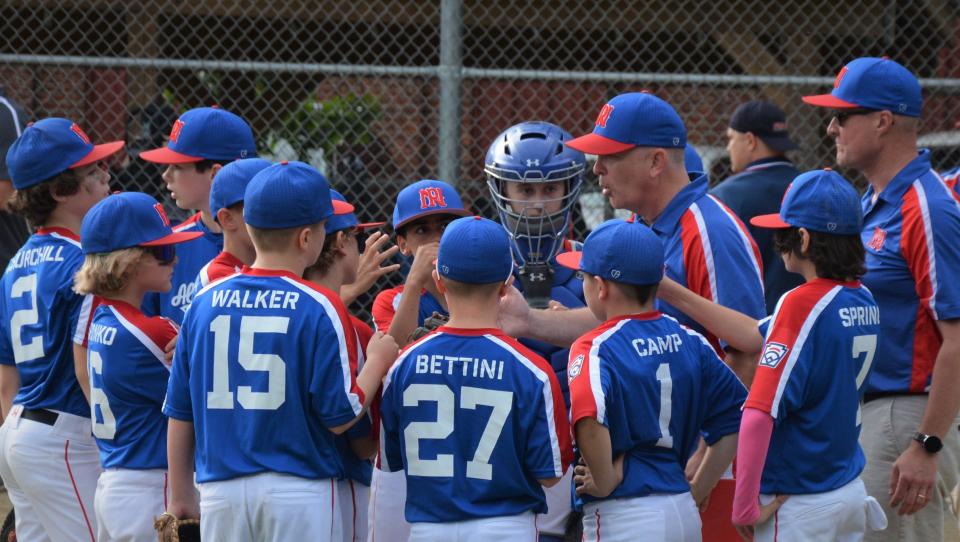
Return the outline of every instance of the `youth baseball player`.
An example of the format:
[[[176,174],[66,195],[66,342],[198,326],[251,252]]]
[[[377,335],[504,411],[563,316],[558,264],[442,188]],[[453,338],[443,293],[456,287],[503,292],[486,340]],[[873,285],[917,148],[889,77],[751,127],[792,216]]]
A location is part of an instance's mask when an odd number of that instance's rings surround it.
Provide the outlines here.
[[[572,456],[567,422],[558,383],[549,363],[495,328],[498,302],[512,278],[513,261],[508,237],[500,225],[479,217],[463,217],[449,224],[441,238],[434,276],[450,307],[450,322],[408,347],[390,370],[384,382],[380,460],[382,468],[391,471],[403,470],[407,479],[406,519],[411,523],[410,541],[438,541],[537,540],[535,514],[547,511],[542,487],[555,484],[567,469]]]
[[[377,449],[377,437],[368,413],[344,434],[337,436],[335,441],[344,467],[344,476],[337,481],[337,493],[336,497],[341,515],[343,542],[367,542],[369,497],[372,472],[372,459]],[[384,223],[367,223],[361,224],[354,213],[331,216],[325,223],[325,238],[323,250],[315,263],[304,271],[304,278],[321,286],[340,296],[343,286],[354,282],[357,278],[360,256],[357,235],[365,229],[380,227]],[[349,318],[353,326],[358,344],[358,355],[357,366],[353,368],[354,375],[361,369],[365,361],[367,345],[373,335],[373,331],[368,324],[351,314]],[[337,191],[330,190],[332,200],[345,201],[344,197]]]
[[[557,265],[555,258],[560,251],[577,249],[580,245],[569,238],[574,207],[577,203],[583,181],[585,159],[583,154],[564,145],[573,136],[552,123],[532,121],[520,123],[509,128],[495,138],[486,154],[485,169],[489,190],[498,210],[500,222],[510,237],[514,258],[519,264],[514,273],[518,287],[532,307],[545,308],[552,302],[566,308],[584,307],[582,282],[573,270]],[[536,519],[542,542],[561,539],[565,533],[571,502],[572,471],[568,471],[562,482],[546,490],[549,513]],[[569,394],[566,376],[568,349],[533,339],[520,338],[520,342],[550,362],[561,386],[565,404],[569,409]]]
[[[90,410],[78,380],[70,339],[78,322],[82,304],[90,306],[91,299],[73,292],[73,277],[83,260],[79,236],[81,221],[89,209],[109,193],[109,175],[102,161],[123,148],[123,141],[95,145],[76,123],[62,118],[48,118],[29,126],[11,146],[5,159],[16,191],[11,207],[26,218],[37,230],[11,260],[0,280],[0,401],[5,419],[0,431],[0,471],[16,513],[16,530],[20,540],[93,541],[97,529],[93,511],[94,494],[100,469],[97,449],[90,432]]]
[[[194,294],[195,279],[201,268],[216,257],[224,249],[220,226],[216,223],[209,207],[209,202],[212,179],[224,165],[235,160],[256,157],[256,146],[250,126],[240,116],[216,107],[205,107],[188,110],[174,122],[166,146],[140,153],[140,159],[168,166],[163,174],[163,179],[178,207],[185,210],[198,210],[195,214],[174,228],[179,232],[198,231],[204,233],[202,237],[179,247],[177,263],[174,267],[173,286],[169,292],[150,294],[145,302],[144,309],[148,314],[165,316],[179,324]]]
[[[335,503],[335,480],[343,475],[343,467],[333,439],[358,420],[376,392],[383,374],[396,355],[396,344],[388,338],[376,337],[369,345],[366,365],[355,380],[351,370],[357,361],[356,340],[345,308],[334,293],[302,279],[303,271],[317,260],[325,239],[323,223],[336,212],[351,212],[352,206],[331,200],[326,179],[308,164],[283,161],[259,172],[250,182],[244,194],[244,217],[258,254],[251,268],[210,284],[197,295],[186,316],[178,341],[164,411],[169,418],[168,456],[171,485],[171,512],[178,517],[200,517],[203,539],[240,541],[301,541],[306,534],[325,540],[339,540],[341,523]],[[199,509],[192,500],[193,464],[200,489]]]
[[[167,508],[167,469],[166,446],[167,420],[161,410],[170,374],[163,348],[177,335],[177,325],[164,317],[146,317],[139,308],[145,292],[169,289],[176,254],[174,245],[200,237],[200,232],[173,232],[162,206],[151,196],[136,191],[109,196],[93,207],[83,220],[81,235],[85,259],[74,280],[77,293],[97,295],[100,301],[91,323],[88,341],[88,357],[91,397],[90,414],[104,472],[99,477],[94,503],[98,541],[150,542],[156,539],[153,523]]]
[[[259,158],[249,158],[235,161],[225,165],[215,174],[210,188],[209,207],[212,218],[220,226],[222,233],[223,251],[201,268],[196,278],[194,289],[198,291],[210,283],[240,271],[243,266],[252,264],[255,257],[255,250],[243,221],[243,198],[246,187],[255,174],[272,165],[270,161]]]
[[[701,541],[701,524],[697,508],[704,502],[734,457],[745,387],[717,355],[704,337],[654,309],[657,286],[664,274],[664,245],[647,226],[632,221],[610,220],[588,235],[583,251],[559,254],[558,263],[584,273],[584,291],[589,309],[603,324],[581,337],[571,348],[568,372],[572,403],[570,416],[578,448],[586,465],[577,468],[578,494],[584,499],[583,536],[586,541],[630,541],[639,539],[661,542]],[[709,448],[690,483],[683,471],[702,434]]]

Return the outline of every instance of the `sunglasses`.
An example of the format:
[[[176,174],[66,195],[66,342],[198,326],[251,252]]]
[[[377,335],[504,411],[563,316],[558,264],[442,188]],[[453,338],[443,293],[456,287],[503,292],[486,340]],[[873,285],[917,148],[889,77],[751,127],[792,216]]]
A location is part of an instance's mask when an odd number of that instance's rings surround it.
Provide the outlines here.
[[[835,118],[840,126],[843,126],[847,119],[851,117],[870,114],[880,111],[876,109],[862,108],[854,108],[850,109],[837,110],[833,114],[833,118]]]
[[[150,254],[162,265],[170,264],[173,263],[176,257],[176,252],[175,245],[172,244],[168,245],[163,245],[140,247],[145,250],[146,253]]]

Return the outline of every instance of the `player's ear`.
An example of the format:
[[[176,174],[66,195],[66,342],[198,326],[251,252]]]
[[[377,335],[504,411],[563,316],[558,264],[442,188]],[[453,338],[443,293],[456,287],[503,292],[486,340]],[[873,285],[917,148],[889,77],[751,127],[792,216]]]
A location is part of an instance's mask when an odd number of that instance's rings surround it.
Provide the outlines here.
[[[210,180],[212,184],[212,181],[217,172],[223,167],[220,163],[215,163],[209,168],[208,172],[209,176],[209,180]]]
[[[610,294],[610,283],[605,280],[599,276],[591,276],[591,279],[596,281],[597,293],[599,299],[604,300],[608,299]]]
[[[402,233],[397,232],[395,237],[396,239],[396,244],[399,249],[400,253],[405,256],[409,256],[411,255],[407,248],[407,243],[406,238]]]
[[[215,217],[221,226],[222,229],[232,231],[236,230],[237,225],[233,219],[233,214],[225,207],[218,210]]]
[[[445,288],[437,270],[433,269],[431,273],[434,281],[439,293],[443,296],[445,293]]]
[[[800,249],[798,256],[805,257],[804,255],[808,252],[810,245],[810,232],[806,228],[800,227],[798,231],[801,240]]]
[[[758,139],[754,133],[750,132],[746,132],[745,135],[747,146],[751,151],[755,151],[757,149],[757,145]]]

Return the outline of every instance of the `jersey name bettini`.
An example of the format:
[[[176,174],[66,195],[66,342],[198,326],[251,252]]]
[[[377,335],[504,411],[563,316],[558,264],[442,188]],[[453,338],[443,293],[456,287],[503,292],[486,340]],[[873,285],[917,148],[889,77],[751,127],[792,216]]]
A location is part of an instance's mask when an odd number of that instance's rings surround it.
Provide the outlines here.
[[[643,337],[635,339],[631,343],[639,356],[644,357],[650,355],[659,355],[665,353],[671,353],[678,352],[680,347],[683,343],[679,334],[670,334],[665,336]]]
[[[62,253],[64,246],[47,245],[39,247],[21,251],[16,254],[9,265],[14,269],[23,267],[34,266],[47,262],[63,262]]]
[[[875,305],[871,306],[863,306],[843,307],[838,310],[838,314],[844,327],[875,325],[880,325],[879,308]]]
[[[212,307],[217,308],[271,309],[296,310],[296,305],[301,295],[297,292],[282,290],[267,290],[259,291],[228,289],[214,290],[210,298]]]
[[[498,380],[502,380],[504,361],[500,360],[438,354],[427,355],[419,353],[415,360],[415,373],[420,374],[450,375],[458,374],[464,377],[468,376]]]
[[[102,324],[94,323],[90,326],[88,338],[89,342],[107,345],[112,345],[116,337],[117,329],[113,327],[104,325]]]

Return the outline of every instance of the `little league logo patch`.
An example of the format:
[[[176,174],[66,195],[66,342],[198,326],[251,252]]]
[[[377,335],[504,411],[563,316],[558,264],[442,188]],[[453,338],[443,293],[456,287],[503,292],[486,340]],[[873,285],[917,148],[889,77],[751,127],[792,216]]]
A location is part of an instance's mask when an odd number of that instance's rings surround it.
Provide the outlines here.
[[[573,361],[570,365],[568,371],[568,380],[571,381],[577,377],[581,372],[584,359],[584,355],[580,353]]]
[[[789,351],[789,347],[781,343],[769,342],[766,345],[760,360],[760,365],[772,368],[776,368],[784,358]]]

